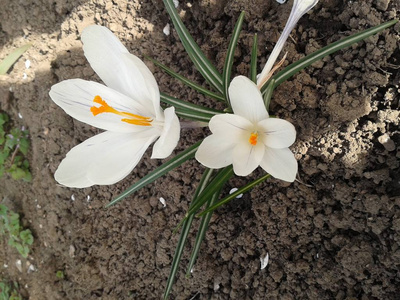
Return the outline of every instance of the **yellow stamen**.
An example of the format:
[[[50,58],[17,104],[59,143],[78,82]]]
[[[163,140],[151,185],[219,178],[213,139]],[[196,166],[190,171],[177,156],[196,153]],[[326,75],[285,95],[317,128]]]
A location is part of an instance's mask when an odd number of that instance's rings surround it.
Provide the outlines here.
[[[254,146],[257,144],[258,134],[259,133],[251,133],[249,140],[249,143]]]
[[[128,118],[121,119],[122,122],[125,122],[131,124],[142,126],[151,126],[151,122],[153,121],[151,118],[138,115],[127,112],[121,112],[108,105],[99,95],[96,95],[93,100],[93,102],[102,105],[98,107],[97,106],[93,106],[89,109],[93,114],[95,116],[102,113],[112,113]]]

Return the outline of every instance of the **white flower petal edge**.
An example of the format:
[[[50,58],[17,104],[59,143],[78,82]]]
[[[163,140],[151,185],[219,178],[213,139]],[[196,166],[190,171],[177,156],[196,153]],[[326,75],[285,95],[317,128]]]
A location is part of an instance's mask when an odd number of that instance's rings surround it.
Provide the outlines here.
[[[296,134],[294,126],[285,120],[269,117],[264,106],[261,93],[254,91],[255,84],[248,78],[240,76],[233,79],[229,91],[230,100],[234,99],[236,105],[232,104],[234,114],[226,114],[214,116],[209,123],[212,134],[203,140],[196,153],[195,158],[206,167],[217,169],[232,164],[235,174],[241,176],[247,176],[259,166],[276,178],[290,182],[294,182],[298,167],[294,155],[288,148],[295,140]]]
[[[152,154],[151,158],[156,158],[161,159],[165,158],[171,154],[173,150],[176,146],[179,140],[180,134],[180,124],[178,118],[175,113],[174,107],[169,107],[164,111],[165,117],[163,130],[162,131],[160,137],[154,145]]]
[[[268,118],[268,113],[263,102],[258,100],[263,98],[260,91],[254,83],[244,76],[237,76],[232,81],[230,85],[228,90],[232,108],[236,115],[239,115],[245,118],[251,122],[256,123],[261,120]]]
[[[91,138],[72,149],[61,163],[55,174],[55,179],[61,184],[71,187],[83,188],[97,184],[101,185],[112,184],[117,182],[129,174],[137,164],[150,144],[159,138],[153,149],[152,158],[164,158],[170,155],[178,142],[180,134],[180,124],[173,107],[167,108],[164,113],[160,106],[160,96],[158,86],[154,77],[145,64],[137,57],[129,53],[115,35],[105,27],[93,25],[85,29],[82,35],[85,55],[93,68],[100,77],[108,86],[94,82],[77,79],[66,80],[53,86],[49,94],[53,101],[57,104],[68,114],[78,120],[107,131]]]
[[[133,133],[119,133],[107,131],[90,138],[76,146],[69,151],[59,166],[55,174],[56,181],[68,187],[83,188],[91,186],[95,184],[114,184],[129,174],[137,164],[147,148],[157,137],[157,131],[152,134],[146,133],[137,134]]]

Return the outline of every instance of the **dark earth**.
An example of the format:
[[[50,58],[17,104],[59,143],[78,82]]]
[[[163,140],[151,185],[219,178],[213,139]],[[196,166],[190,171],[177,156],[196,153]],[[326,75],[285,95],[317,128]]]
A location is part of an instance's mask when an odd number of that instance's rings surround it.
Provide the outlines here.
[[[190,278],[185,278],[185,268],[196,233],[192,233],[170,299],[400,299],[400,130],[399,125],[400,89],[400,23],[381,33],[327,57],[304,70],[279,87],[272,98],[271,112],[293,123],[297,130],[297,141],[292,147],[299,164],[298,180],[290,184],[272,178],[220,209],[213,216],[197,263]],[[103,208],[115,196],[163,162],[150,159],[150,148],[133,173],[118,184],[80,189],[65,188],[57,184],[52,175],[70,148],[100,131],[72,119],[51,101],[48,93],[52,85],[65,79],[78,78],[99,81],[83,54],[80,37],[83,28],[93,23],[107,26],[118,36],[131,52],[142,58],[147,54],[198,83],[207,86],[188,58],[171,23],[171,35],[165,35],[162,30],[170,20],[161,0],[75,0],[0,0],[0,61],[14,49],[29,42],[33,44],[8,74],[0,77],[0,108],[8,113],[16,126],[29,128],[31,144],[29,158],[33,180],[29,183],[2,177],[0,183],[0,201],[21,215],[24,226],[32,230],[35,240],[27,260],[22,259],[22,272],[14,264],[21,256],[0,237],[0,279],[18,282],[25,299],[162,299],[178,237],[171,232],[185,214],[204,169],[193,159],[111,208]],[[260,71],[284,27],[293,1],[281,5],[273,0],[201,0],[197,1],[180,1],[179,12],[189,30],[208,57],[221,71],[233,26],[242,10],[247,12],[235,58],[233,75],[248,75],[252,40],[256,32],[259,38],[259,56],[258,67]],[[288,54],[285,66],[334,41],[400,16],[400,0],[323,0],[296,25],[284,49]],[[219,104],[182,85],[145,60],[157,79],[161,90],[182,99],[209,107],[222,108]],[[210,133],[207,129],[182,129],[182,138],[174,153],[178,153]],[[259,167],[250,178],[232,178],[222,195],[264,174]],[[269,253],[269,265],[262,270],[259,261]],[[62,270],[66,276],[58,279],[56,272]],[[35,267],[35,271],[27,273],[29,263]],[[166,207],[159,200],[160,196],[166,200]]]

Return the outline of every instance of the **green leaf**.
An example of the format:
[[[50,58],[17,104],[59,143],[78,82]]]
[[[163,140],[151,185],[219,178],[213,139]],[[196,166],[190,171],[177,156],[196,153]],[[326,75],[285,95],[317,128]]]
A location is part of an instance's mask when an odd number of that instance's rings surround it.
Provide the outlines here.
[[[216,115],[201,113],[194,113],[190,111],[181,109],[176,109],[175,112],[179,117],[196,121],[208,123],[213,116],[215,116]]]
[[[272,95],[275,87],[275,81],[276,80],[272,79],[269,84],[267,88],[263,98],[264,98],[264,104],[265,106],[267,111],[269,111],[269,107],[271,100]]]
[[[237,45],[242,26],[244,20],[245,14],[246,13],[242,12],[239,17],[237,21],[228,47],[227,54],[225,60],[222,77],[223,82],[223,86],[225,99],[227,99],[229,104],[230,103],[228,90],[230,82],[232,68],[234,59],[234,55]]]
[[[27,139],[23,138],[21,138],[19,142],[19,151],[25,155],[27,155],[28,150],[29,146],[29,141]]]
[[[388,22],[387,22],[342,39],[327,46],[293,63],[275,75],[269,80],[265,83],[261,89],[262,93],[265,93],[268,86],[270,80],[275,79],[275,88],[292,76],[303,69],[317,61],[333,53],[350,46],[353,44],[365,39],[397,23],[399,20],[393,20]]]
[[[230,179],[233,174],[233,168],[230,164],[230,166],[226,167],[218,172],[218,173],[197,198],[193,206],[194,207],[190,207],[188,213],[187,211],[186,217],[196,213],[200,208],[205,203],[212,198],[212,197],[219,189],[223,187],[226,182]]]
[[[164,294],[164,299],[168,299],[169,294],[170,294],[179,265],[187,238],[194,218],[194,214],[191,217],[184,219],[181,232],[175,252],[173,259],[169,276],[167,281],[166,288]],[[212,176],[213,170],[211,169],[206,169],[197,188],[193,197],[193,200],[190,206],[192,206],[194,202],[198,196],[205,187],[209,181]]]
[[[194,157],[195,153],[201,142],[200,141],[180,153],[159,167],[142,178],[114,199],[108,204],[107,203],[106,208],[111,206],[115,204],[123,199],[128,196],[154,181],[168,172],[184,163],[186,161]]]
[[[28,246],[17,243],[16,242],[15,247],[20,254],[25,258],[27,258],[27,257],[29,253],[29,248]]]
[[[146,58],[150,60],[162,69],[167,73],[173,77],[179,80],[188,86],[207,96],[208,96],[222,102],[225,101],[224,97],[220,94],[215,93],[191,81],[185,77],[175,72],[174,71],[163,64],[152,58],[148,57]]]
[[[9,149],[13,149],[18,143],[18,141],[16,137],[12,135],[7,135],[6,137],[6,141],[4,147]]]
[[[6,216],[8,211],[8,209],[5,205],[1,204],[0,205],[0,216]]]
[[[0,75],[2,75],[6,74],[13,64],[18,60],[21,55],[31,47],[31,44],[27,44],[17,49],[16,49],[11,53],[1,62],[0,63]]]
[[[213,211],[222,205],[225,204],[235,198],[239,195],[244,193],[248,191],[257,185],[261,183],[267,179],[272,176],[269,174],[267,174],[255,180],[244,186],[228,196],[224,198],[215,204],[205,210],[199,214],[197,215],[199,216],[203,216]]]
[[[171,96],[164,93],[160,93],[160,100],[165,103],[169,105],[173,106],[178,110],[185,110],[193,113],[194,114],[199,113],[199,115],[204,114],[214,115],[223,113],[224,112],[220,111],[214,109],[208,108],[190,103],[187,102],[176,98]]]
[[[212,216],[213,212],[211,212],[203,216],[196,237],[195,244],[192,251],[187,269],[186,276],[189,277],[192,269],[197,259],[200,249],[201,244],[205,236],[206,231],[207,231],[210,220]],[[206,204],[206,208],[213,205],[218,201],[222,188],[220,188],[212,197]]]
[[[251,54],[250,73],[250,79],[255,83],[257,83],[257,55],[258,55],[257,51],[258,41],[258,37],[256,33],[254,36],[252,50]]]
[[[21,231],[19,235],[21,239],[25,244],[32,245],[34,240],[31,232],[29,229],[25,229],[27,230]]]
[[[171,18],[180,39],[184,47],[192,61],[198,70],[206,80],[209,83],[220,93],[223,94],[222,81],[222,76],[209,60],[206,57],[192,37],[183,23],[178,14],[175,8],[172,0],[163,0],[165,6],[167,11]]]

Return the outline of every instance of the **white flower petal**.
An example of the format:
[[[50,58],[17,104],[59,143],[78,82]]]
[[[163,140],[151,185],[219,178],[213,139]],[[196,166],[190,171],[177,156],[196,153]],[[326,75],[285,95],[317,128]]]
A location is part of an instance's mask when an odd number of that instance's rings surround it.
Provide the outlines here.
[[[289,17],[284,29],[272,52],[269,57],[267,62],[257,80],[257,84],[259,85],[264,83],[265,79],[274,66],[276,60],[285,44],[285,43],[291,32],[299,20],[303,15],[314,7],[318,2],[318,0],[295,0]]]
[[[232,164],[232,153],[235,146],[238,140],[229,138],[223,134],[217,133],[209,136],[205,138],[199,147],[195,155],[195,157],[200,163],[209,168],[218,169]]]
[[[262,133],[262,140],[264,144],[268,147],[277,149],[286,148],[292,145],[296,138],[296,131],[294,126],[289,122],[285,120],[276,118],[269,118],[259,122],[258,125],[260,137]]]
[[[102,149],[100,154],[98,154],[94,157],[91,165],[89,166],[87,176],[90,180],[96,184],[103,185],[108,185],[116,183],[126,177],[134,168],[138,163],[149,146],[158,136],[158,131],[153,128],[152,132],[123,134],[113,135],[111,139],[107,142],[107,146]]]
[[[110,106],[119,111],[132,113],[141,115],[143,110],[142,106],[128,97],[99,83],[77,79],[66,80],[52,86],[49,94],[53,101],[63,109],[67,114],[80,121],[101,129],[119,132],[134,132],[146,130],[146,126],[139,126],[120,121],[125,117],[110,113],[101,113],[95,116],[89,109],[96,104],[93,101],[94,97],[98,95]]]
[[[209,123],[209,127],[212,133],[222,133],[230,136],[233,138],[240,138],[241,135],[254,131],[255,127],[252,123],[243,117],[238,115],[230,114],[220,114],[211,118]]]
[[[233,169],[235,174],[239,176],[247,176],[252,172],[259,166],[264,154],[264,150],[265,146],[261,142],[257,143],[257,145],[253,146],[246,140],[245,142],[239,143],[236,145],[233,151]]]
[[[95,184],[112,184],[120,180],[130,173],[136,165],[151,142],[155,141],[157,134],[129,133],[117,133],[107,131],[91,138],[76,146],[68,152],[66,158],[62,161],[55,174],[55,179],[60,183],[66,186],[71,187],[82,188],[91,186]]]
[[[246,77],[242,76],[238,76],[233,79],[229,87],[229,96],[234,113],[243,117],[247,119],[254,124],[264,119],[268,118],[268,113],[265,107],[261,93],[255,84],[255,83]]]
[[[298,164],[293,154],[289,148],[279,149],[275,149],[267,147],[266,146],[264,156],[260,164],[263,169],[274,177],[288,182],[292,182],[295,180],[298,168]]]
[[[94,71],[96,72],[106,85],[126,95],[139,102],[145,107],[149,107],[156,117],[158,117],[159,97],[159,93],[158,86],[153,75],[144,63],[138,58],[127,51],[127,50],[113,33],[105,27],[93,25],[86,28],[83,32],[81,37],[83,44],[83,48],[85,55]],[[150,111],[145,112],[150,114]]]
[[[170,155],[176,146],[179,140],[180,134],[180,125],[178,117],[176,116],[174,107],[168,107],[164,112],[165,117],[163,130],[162,131],[160,137],[154,145],[152,154],[151,158],[161,158],[159,159],[165,158]]]

